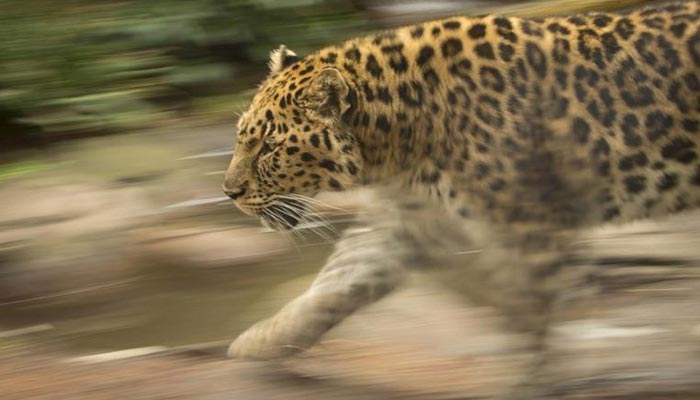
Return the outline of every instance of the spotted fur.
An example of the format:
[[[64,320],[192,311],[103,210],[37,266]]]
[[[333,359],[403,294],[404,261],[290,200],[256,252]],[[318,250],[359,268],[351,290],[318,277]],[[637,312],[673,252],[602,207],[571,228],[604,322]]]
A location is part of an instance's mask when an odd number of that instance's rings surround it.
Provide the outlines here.
[[[581,227],[664,215],[698,207],[700,198],[700,7],[696,0],[622,12],[528,19],[495,16],[447,18],[356,39],[298,58],[281,49],[273,69],[239,122],[238,143],[223,186],[242,210],[280,228],[292,228],[303,216],[302,207],[283,197],[289,194],[312,196],[323,190],[341,190],[368,184],[387,189],[388,197],[418,199],[419,207],[407,199],[402,210],[438,208],[427,219],[479,221],[490,227],[501,227],[500,239],[520,253],[519,266],[528,272],[516,284],[494,272],[473,276],[493,295],[495,287],[519,287],[511,292],[496,292],[501,301],[513,294],[512,304],[534,303],[525,313],[520,309],[509,314],[542,315],[559,290],[550,280],[565,268],[570,242]],[[382,234],[353,253],[341,244],[311,290],[274,317],[249,330],[232,345],[231,354],[268,358],[305,348],[356,308],[379,298],[399,281],[396,263],[407,265],[429,253],[425,235],[447,241],[449,236],[410,227],[412,218],[403,218],[404,223],[381,230]],[[281,218],[273,212],[286,204],[298,211]],[[385,238],[401,249],[393,259]],[[354,273],[355,280],[337,270],[375,271]],[[461,265],[464,270],[477,271],[470,263]],[[333,274],[346,277],[333,281]]]

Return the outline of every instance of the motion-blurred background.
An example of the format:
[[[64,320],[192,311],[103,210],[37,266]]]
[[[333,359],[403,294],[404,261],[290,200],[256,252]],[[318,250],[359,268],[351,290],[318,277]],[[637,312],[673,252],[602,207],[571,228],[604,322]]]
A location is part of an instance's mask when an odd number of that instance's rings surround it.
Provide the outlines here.
[[[301,54],[331,43],[373,30],[446,15],[479,14],[495,11],[511,14],[535,14],[590,9],[621,8],[641,1],[573,0],[531,2],[447,0],[440,1],[316,0],[157,0],[145,2],[128,1],[42,0],[17,1],[0,1],[0,138],[2,145],[38,145],[80,136],[121,133],[147,127],[170,125],[179,119],[230,122],[236,109],[245,104],[251,90],[265,73],[264,64],[269,51],[283,43]]]
[[[11,365],[25,365],[12,356],[17,349],[47,348],[65,355],[80,355],[151,346],[177,346],[231,338],[301,290],[329,252],[332,238],[361,206],[363,193],[324,200],[341,208],[329,213],[337,228],[303,231],[291,238],[261,229],[258,222],[242,215],[218,191],[235,139],[236,113],[241,111],[265,74],[268,51],[283,44],[302,55],[319,47],[371,31],[447,15],[499,13],[527,16],[620,8],[644,2],[616,0],[491,1],[457,0],[429,1],[397,0],[150,0],[146,1],[68,0],[0,0],[0,354],[6,362],[5,383],[18,398],[40,397],[44,383],[28,380]]]

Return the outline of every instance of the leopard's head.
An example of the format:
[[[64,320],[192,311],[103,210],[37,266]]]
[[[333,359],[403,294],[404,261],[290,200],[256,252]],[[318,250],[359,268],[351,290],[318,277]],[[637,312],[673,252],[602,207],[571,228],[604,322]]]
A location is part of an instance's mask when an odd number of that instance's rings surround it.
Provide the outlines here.
[[[323,191],[340,191],[357,184],[362,168],[362,158],[355,138],[342,122],[342,115],[352,106],[351,91],[339,70],[316,63],[309,59],[301,59],[283,46],[271,53],[270,74],[260,87],[248,108],[239,118],[237,140],[232,159],[226,172],[222,189],[244,213],[260,218],[264,224],[275,229],[292,229],[308,214],[308,199]]]

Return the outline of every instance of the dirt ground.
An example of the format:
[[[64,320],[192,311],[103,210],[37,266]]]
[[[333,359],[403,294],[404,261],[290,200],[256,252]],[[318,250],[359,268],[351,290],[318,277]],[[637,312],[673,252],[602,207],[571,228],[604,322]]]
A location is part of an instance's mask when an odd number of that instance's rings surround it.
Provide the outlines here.
[[[11,346],[0,353],[0,388],[3,400],[161,399],[304,399],[452,399],[499,398],[521,382],[534,356],[526,350],[524,338],[502,330],[499,316],[491,309],[469,306],[419,276],[404,290],[350,318],[313,349],[293,359],[275,362],[248,362],[224,359],[225,342],[158,350],[150,355],[120,359],[114,355],[81,357],[22,341],[25,345]],[[578,313],[555,320],[547,343],[546,363],[542,371],[548,382],[548,394],[558,399],[700,399],[700,215],[692,214],[671,218],[661,223],[641,222],[618,228],[604,228],[591,233],[586,239],[602,272],[599,277],[600,293],[582,306]]]
[[[179,279],[157,280],[150,269],[146,275],[153,283],[136,298],[118,289],[106,306],[89,310],[95,314],[89,320],[72,305],[62,307],[76,315],[73,326],[56,332],[7,335],[15,326],[4,324],[0,330],[0,400],[189,399],[301,399],[305,400],[346,399],[465,399],[502,397],[522,382],[534,360],[524,337],[505,331],[496,311],[466,303],[421,275],[405,289],[355,315],[333,330],[322,343],[295,359],[264,363],[225,359],[226,342],[199,343],[231,335],[273,310],[300,290],[311,271],[320,267],[322,251],[305,260],[269,233],[263,233],[214,196],[227,153],[210,152],[229,148],[226,130],[213,130],[175,140],[178,148],[161,155],[157,171],[149,164],[125,172],[121,162],[106,163],[107,157],[97,154],[92,161],[82,157],[97,148],[113,150],[109,140],[99,140],[89,150],[69,150],[56,157],[55,168],[34,186],[20,186],[35,195],[40,188],[48,194],[30,202],[12,201],[24,214],[6,207],[6,220],[0,219],[0,261],[10,260],[3,271],[6,287],[0,295],[7,303],[27,301],[24,315],[38,318],[31,324],[51,323],[51,310],[39,316],[30,300],[55,293],[79,293],[86,286],[99,293],[112,282],[129,282],[143,272],[133,272],[135,247],[142,249],[138,261],[147,265],[151,260],[179,260],[188,268]],[[657,223],[647,221],[596,230],[585,238],[591,252],[583,256],[600,270],[595,283],[600,293],[573,313],[562,313],[553,322],[541,375],[546,378],[549,394],[558,399],[700,399],[700,213],[677,216]],[[180,335],[181,343],[137,349],[127,345],[116,353],[65,345],[67,341],[89,335],[88,328],[107,333],[121,322],[137,326],[150,320],[169,324],[146,338],[136,337],[146,331],[135,328],[129,342],[139,346]],[[54,190],[59,173],[85,185],[84,173],[95,174],[94,181],[103,182],[113,174],[106,189]],[[163,146],[145,146],[141,139],[132,146],[145,154],[138,159],[154,159]],[[284,250],[285,265],[270,264],[267,255]],[[221,285],[227,268],[237,276],[236,286]],[[183,331],[187,323],[197,328],[190,341]],[[39,203],[42,198],[50,199],[57,210]],[[222,307],[205,315],[205,308]],[[232,323],[219,323],[226,314]],[[174,295],[183,298],[173,307]],[[167,275],[177,271],[169,264]],[[82,203],[73,201],[80,192]]]
[[[142,356],[119,352],[78,357],[54,346],[26,342],[0,353],[0,387],[3,399],[154,399],[392,399],[396,398],[427,399],[478,397],[498,393],[515,382],[526,355],[517,349],[518,338],[495,331],[498,319],[487,310],[475,308],[467,309],[453,297],[438,293],[434,286],[416,283],[385,302],[369,308],[332,333],[329,338],[303,355],[287,360],[271,362],[253,362],[225,359],[226,342],[207,343],[164,349],[143,350]],[[479,328],[473,321],[481,321]]]
[[[287,374],[270,372],[258,365],[229,361],[222,358],[189,356],[162,356],[126,361],[118,361],[94,365],[72,363],[55,354],[36,355],[34,351],[3,358],[0,367],[0,384],[3,399],[11,400],[38,399],[66,400],[137,399],[205,399],[209,400],[238,399],[315,399],[330,398],[345,399],[361,399],[358,391],[329,386],[320,381],[311,384],[302,378]]]

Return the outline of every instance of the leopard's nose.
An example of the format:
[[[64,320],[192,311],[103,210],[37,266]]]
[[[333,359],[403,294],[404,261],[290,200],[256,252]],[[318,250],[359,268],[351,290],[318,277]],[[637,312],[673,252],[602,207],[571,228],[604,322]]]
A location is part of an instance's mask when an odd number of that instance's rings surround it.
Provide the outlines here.
[[[230,187],[225,186],[227,185],[222,185],[221,187],[223,192],[230,198],[234,200],[238,199],[246,193],[246,188],[242,186]]]

